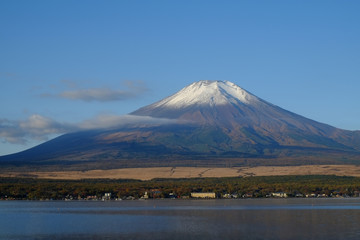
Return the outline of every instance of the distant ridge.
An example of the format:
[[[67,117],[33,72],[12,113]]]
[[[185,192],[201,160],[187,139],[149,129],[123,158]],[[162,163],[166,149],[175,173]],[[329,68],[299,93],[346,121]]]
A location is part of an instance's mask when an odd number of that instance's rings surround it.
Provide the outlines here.
[[[360,163],[360,132],[343,130],[304,117],[281,108],[261,99],[233,83],[226,81],[214,81],[205,80],[195,82],[176,93],[168,97],[130,113],[134,116],[148,116],[154,118],[169,119],[170,121],[131,124],[114,129],[103,129],[66,134],[24,152],[0,157],[0,163],[4,166],[28,166],[84,169],[155,166],[223,166],[258,165],[282,165]]]

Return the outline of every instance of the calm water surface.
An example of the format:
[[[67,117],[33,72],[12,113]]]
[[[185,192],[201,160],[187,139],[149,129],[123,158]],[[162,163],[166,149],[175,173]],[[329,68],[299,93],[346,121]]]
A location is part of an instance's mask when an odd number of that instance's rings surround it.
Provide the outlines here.
[[[25,201],[0,201],[0,239],[198,239],[318,239],[360,239],[360,199],[354,198],[352,199],[261,199],[217,200],[175,200],[100,202],[71,202],[51,201],[47,202]]]

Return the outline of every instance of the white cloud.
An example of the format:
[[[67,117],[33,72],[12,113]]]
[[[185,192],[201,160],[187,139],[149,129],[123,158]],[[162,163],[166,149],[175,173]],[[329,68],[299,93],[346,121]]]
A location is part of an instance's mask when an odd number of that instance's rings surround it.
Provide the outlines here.
[[[47,140],[49,135],[56,134],[60,134],[75,130],[76,128],[70,124],[65,124],[57,122],[49,118],[44,117],[40,115],[34,114],[27,119],[22,121],[13,121],[6,119],[0,119],[0,137],[6,142],[23,144],[27,142],[27,139]]]
[[[28,119],[20,121],[13,121],[6,119],[0,119],[0,138],[4,142],[16,144],[24,144],[30,140],[38,140],[45,141],[51,136],[72,132],[84,130],[99,129],[108,129],[120,127],[130,124],[140,125],[144,124],[161,125],[161,124],[178,123],[176,120],[159,118],[155,118],[147,116],[123,115],[124,116],[112,115],[98,115],[92,119],[83,121],[79,123],[62,123],[46,117],[37,114],[33,114]]]
[[[17,123],[9,121],[10,120],[4,119],[0,119],[0,138],[2,138],[5,142],[14,143],[24,143],[24,141],[22,138],[23,134],[24,136],[24,131],[20,128],[19,128]]]

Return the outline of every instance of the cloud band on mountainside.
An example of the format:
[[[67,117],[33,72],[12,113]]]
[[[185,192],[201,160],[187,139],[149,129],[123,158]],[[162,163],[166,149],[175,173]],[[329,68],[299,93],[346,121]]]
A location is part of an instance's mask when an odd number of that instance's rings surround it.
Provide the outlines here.
[[[120,127],[129,124],[151,124],[158,125],[176,123],[180,122],[171,119],[157,118],[147,116],[125,115],[120,116],[116,115],[99,115],[92,119],[83,121],[79,123],[63,123],[37,114],[33,114],[27,120],[17,121],[5,119],[0,119],[0,139],[5,142],[16,144],[25,144],[29,139],[45,141],[52,135],[58,135],[78,131],[96,129],[104,129]]]

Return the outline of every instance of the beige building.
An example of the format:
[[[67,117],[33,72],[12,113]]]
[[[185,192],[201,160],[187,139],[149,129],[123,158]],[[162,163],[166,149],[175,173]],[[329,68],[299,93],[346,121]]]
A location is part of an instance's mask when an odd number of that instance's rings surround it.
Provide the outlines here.
[[[287,198],[288,197],[287,193],[283,192],[275,192],[277,193],[272,193],[273,198],[274,197]]]
[[[191,193],[191,197],[194,198],[216,198],[216,194],[214,192],[202,193],[197,193],[193,192],[195,193]]]

